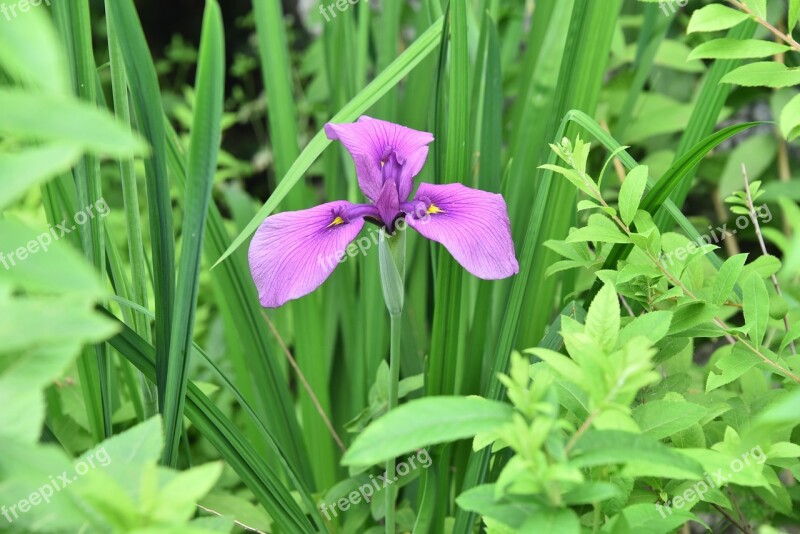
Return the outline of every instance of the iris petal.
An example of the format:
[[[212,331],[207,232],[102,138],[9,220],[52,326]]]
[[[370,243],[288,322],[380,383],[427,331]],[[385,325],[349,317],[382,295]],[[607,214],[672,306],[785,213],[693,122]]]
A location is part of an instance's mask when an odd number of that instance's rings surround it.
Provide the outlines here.
[[[501,195],[469,188],[460,184],[435,185],[422,183],[415,198],[416,211],[405,216],[407,223],[425,237],[444,245],[456,260],[469,272],[479,278],[489,280],[506,278],[518,272],[519,268],[511,235],[506,203]]]
[[[413,188],[413,179],[420,171],[424,165],[428,154],[428,146],[434,139],[432,134],[415,130],[389,122],[362,116],[357,122],[346,124],[325,124],[325,130],[329,139],[341,141],[353,157],[355,163],[359,185],[363,192],[371,201],[376,202],[380,195],[384,180],[382,168],[390,156],[394,155],[396,163],[402,166],[396,179],[398,190],[398,195],[401,200],[407,199]]]
[[[379,196],[375,201],[375,205],[385,226],[392,232],[392,228],[395,217],[401,214],[397,190],[393,181],[386,181]]]
[[[249,254],[250,269],[259,294],[259,300],[264,307],[273,308],[313,292],[332,274],[344,254],[345,249],[357,236],[365,224],[362,217],[350,218],[346,215],[355,205],[343,200],[320,205],[306,210],[282,213],[268,217],[258,229],[250,245]]]

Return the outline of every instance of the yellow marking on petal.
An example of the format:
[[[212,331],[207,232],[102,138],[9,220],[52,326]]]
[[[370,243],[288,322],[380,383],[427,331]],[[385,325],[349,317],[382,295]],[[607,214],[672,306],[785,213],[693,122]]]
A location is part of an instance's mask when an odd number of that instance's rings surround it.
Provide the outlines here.
[[[344,220],[341,217],[337,216],[333,221],[332,223],[327,226],[327,228],[344,224]]]
[[[427,209],[427,213],[429,214],[444,213],[443,209],[442,211],[437,205],[431,204],[429,208]]]

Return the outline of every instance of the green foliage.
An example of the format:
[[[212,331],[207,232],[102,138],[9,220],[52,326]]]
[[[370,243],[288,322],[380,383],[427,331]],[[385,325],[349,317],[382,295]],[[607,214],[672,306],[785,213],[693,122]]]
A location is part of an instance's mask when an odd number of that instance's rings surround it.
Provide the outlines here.
[[[263,0],[235,8],[209,0],[169,18],[145,1],[4,2],[0,18],[0,406],[0,530],[14,532],[284,532],[545,533],[714,531],[779,532],[799,523],[799,462],[800,218],[797,158],[800,118],[797,29],[800,0],[601,0],[357,2],[324,5]],[[266,216],[339,199],[363,203],[352,159],[325,139],[324,123],[352,121],[365,114],[435,133],[419,182],[464,184],[504,195],[521,271],[508,281],[481,281],[464,272],[443,248],[408,234],[379,236],[357,261],[345,261],[321,289],[278,310],[262,310],[247,266],[247,240]]]
[[[750,87],[764,87],[777,88],[794,87],[800,85],[800,70],[794,64],[800,49],[800,44],[792,38],[792,31],[796,25],[800,8],[795,0],[789,0],[786,14],[789,31],[785,34],[769,22],[778,15],[777,8],[785,3],[772,1],[768,4],[766,0],[735,0],[732,7],[714,4],[698,9],[693,13],[688,26],[688,32],[713,32],[728,29],[750,18],[770,31],[769,37],[776,40],[720,38],[700,43],[690,54],[690,58],[721,59],[759,59],[775,56],[771,61],[758,61],[740,66],[722,77],[721,83]],[[788,142],[797,137],[795,129],[800,121],[800,107],[793,101],[785,105],[779,115],[782,135]]]

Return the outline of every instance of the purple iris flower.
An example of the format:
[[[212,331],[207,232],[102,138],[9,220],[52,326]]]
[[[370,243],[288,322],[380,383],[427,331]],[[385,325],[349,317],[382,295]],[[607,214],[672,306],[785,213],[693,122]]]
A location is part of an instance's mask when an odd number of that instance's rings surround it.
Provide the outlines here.
[[[469,188],[459,183],[440,185],[422,183],[413,199],[409,200],[416,176],[421,170],[427,158],[429,145],[434,139],[431,133],[418,131],[392,123],[363,116],[356,123],[328,124],[324,128],[329,139],[341,141],[353,157],[360,188],[370,202],[366,204],[355,204],[345,201],[330,202],[305,210],[277,214],[266,218],[254,236],[249,249],[250,266],[262,306],[274,308],[313,292],[332,274],[339,261],[326,261],[330,258],[342,259],[348,245],[355,240],[367,220],[382,226],[391,234],[402,221],[427,238],[442,244],[463,267],[478,278],[490,280],[505,278],[517,273],[519,269],[511,236],[506,204],[501,195]]]

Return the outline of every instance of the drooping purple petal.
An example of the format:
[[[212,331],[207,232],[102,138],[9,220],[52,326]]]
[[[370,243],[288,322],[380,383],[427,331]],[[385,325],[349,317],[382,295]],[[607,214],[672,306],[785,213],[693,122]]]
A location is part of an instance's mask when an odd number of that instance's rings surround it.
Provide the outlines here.
[[[320,286],[331,274],[344,256],[345,248],[353,241],[364,226],[363,217],[349,218],[348,212],[359,206],[343,201],[336,201],[305,210],[282,213],[268,217],[257,230],[249,249],[249,262],[252,275],[259,293],[259,300],[264,307],[274,308],[310,293]]]
[[[375,206],[379,213],[383,224],[391,231],[395,217],[401,214],[397,190],[393,181],[385,181],[381,191],[375,202]]]
[[[374,202],[378,199],[387,173],[395,175],[399,199],[404,200],[409,196],[413,188],[413,179],[423,167],[428,155],[428,146],[434,139],[432,134],[415,130],[389,122],[362,116],[357,122],[345,124],[325,124],[325,130],[329,139],[341,141],[353,157],[356,167],[359,185],[366,196]]]
[[[501,195],[469,188],[461,184],[434,185],[422,183],[413,202],[416,208],[406,216],[407,223],[428,239],[441,243],[464,268],[478,278],[490,280],[506,278],[518,272],[519,268],[511,235],[506,203]]]

